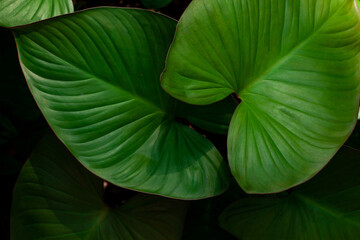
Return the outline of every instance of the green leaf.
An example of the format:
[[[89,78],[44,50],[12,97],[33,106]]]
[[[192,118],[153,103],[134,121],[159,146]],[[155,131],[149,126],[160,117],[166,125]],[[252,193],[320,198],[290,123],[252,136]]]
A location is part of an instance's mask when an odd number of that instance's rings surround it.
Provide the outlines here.
[[[74,11],[73,6],[72,0],[0,0],[0,26],[7,27],[11,27],[19,25],[27,24],[45,19],[64,14],[70,13]]]
[[[279,240],[286,239],[300,240],[307,239],[315,240],[320,239],[332,240],[345,239],[360,239],[360,204],[359,200],[360,194],[360,152],[347,147],[343,147],[325,168],[316,176],[306,183],[296,188],[286,196],[281,197],[277,196],[273,196],[249,198],[243,199],[230,205],[222,214],[220,218],[220,223],[222,227],[239,238],[245,240],[249,239],[254,240],[271,240],[275,239]]]
[[[228,155],[232,172],[243,189],[250,193],[261,193],[278,192],[299,184],[313,176],[327,163],[349,136],[356,121],[359,101],[359,48],[360,31],[359,12],[353,0],[315,0],[303,1],[281,0],[198,0],[191,3],[179,22],[175,39],[168,56],[166,69],[162,77],[162,86],[171,95],[185,102],[202,105],[217,102],[234,92],[242,100],[235,112],[230,125],[228,139]]]
[[[137,194],[122,205],[116,208],[111,208],[106,205],[103,200],[104,189],[102,180],[89,172],[77,162],[67,150],[55,137],[47,136],[41,142],[25,165],[16,184],[13,195],[13,201],[11,215],[11,240],[66,239],[96,239],[101,240],[106,239],[147,240],[150,235],[152,239],[171,240],[180,239],[184,219],[186,211],[186,203],[181,201],[142,194]]]
[[[172,40],[177,21],[156,13],[139,9],[99,8],[55,18],[34,24],[13,29],[15,33],[23,70],[33,95],[50,125],[58,136],[70,150],[90,171],[112,183],[127,188],[176,198],[195,199],[208,197],[219,194],[224,191],[228,183],[228,176],[226,165],[217,149],[205,138],[195,131],[177,121],[186,108],[184,104],[172,98],[161,89],[159,82],[168,48]]]
[[[173,1],[171,0],[141,0],[141,1],[146,8],[153,9],[158,9],[164,7],[169,4],[169,3]]]

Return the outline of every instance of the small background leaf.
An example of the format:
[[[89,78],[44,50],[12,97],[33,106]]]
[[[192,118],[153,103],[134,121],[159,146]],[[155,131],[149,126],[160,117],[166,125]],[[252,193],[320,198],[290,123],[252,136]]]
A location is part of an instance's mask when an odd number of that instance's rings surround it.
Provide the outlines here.
[[[104,192],[103,181],[92,174],[79,164],[59,141],[54,136],[47,136],[41,142],[23,168],[14,190],[11,220],[11,235],[13,240],[35,240],[47,238],[56,239],[96,239],[100,240],[107,239],[144,240],[150,239],[169,240],[180,239],[186,208],[186,202],[142,194],[137,194],[129,199],[124,199],[115,209],[105,205],[103,197]]]
[[[322,239],[332,240],[345,239],[360,239],[360,214],[359,210],[360,206],[360,151],[352,149],[344,146],[324,169],[317,175],[306,183],[295,188],[291,191],[275,195],[270,195],[262,197],[254,197],[246,198],[234,203],[228,207],[220,217],[220,223],[222,227],[236,236],[240,239],[247,240],[274,240],[272,239],[283,240],[291,239],[298,240],[309,239],[313,240]]]

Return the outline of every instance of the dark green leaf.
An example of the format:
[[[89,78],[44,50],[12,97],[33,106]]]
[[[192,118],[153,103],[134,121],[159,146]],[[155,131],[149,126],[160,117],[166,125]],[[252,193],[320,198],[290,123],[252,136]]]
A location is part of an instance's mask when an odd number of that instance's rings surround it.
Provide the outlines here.
[[[171,240],[180,239],[186,207],[186,202],[142,194],[138,194],[117,208],[111,208],[105,205],[103,198],[104,191],[103,181],[89,172],[77,162],[62,144],[54,137],[48,136],[41,142],[25,165],[16,184],[14,191],[11,218],[11,235],[13,240],[66,239],[84,239],[103,240],[107,239],[146,240],[150,239],[165,240]]]
[[[264,240],[286,240],[290,239],[295,240],[301,240],[305,239],[318,240],[360,239],[360,151],[352,149],[344,146],[324,169],[319,174],[309,181],[302,185],[296,188],[286,196],[280,197],[273,196],[261,197],[256,197],[243,199],[229,206],[221,216],[220,221],[221,226],[239,238],[245,240],[255,240],[259,239]]]
[[[110,182],[126,188],[178,198],[195,199],[212,196],[223,192],[227,186],[227,168],[218,150],[203,136],[177,121],[179,114],[186,112],[186,105],[176,100],[162,91],[159,82],[168,48],[172,40],[176,24],[174,20],[153,12],[135,9],[107,8],[98,8],[55,18],[14,29],[18,45],[21,64],[31,90],[42,112],[57,135],[77,158],[91,171]],[[207,127],[212,121],[206,120]],[[197,114],[190,116],[199,119]]]
[[[167,59],[167,66],[162,78],[162,87],[173,96],[189,103],[202,105],[215,103],[234,92],[242,100],[235,112],[230,125],[228,139],[228,155],[232,172],[243,189],[250,193],[265,193],[281,191],[301,183],[312,177],[327,163],[349,136],[356,121],[359,101],[359,63],[360,31],[359,12],[353,0],[312,0],[304,1],[282,0],[198,0],[192,2],[180,20],[175,39]]]

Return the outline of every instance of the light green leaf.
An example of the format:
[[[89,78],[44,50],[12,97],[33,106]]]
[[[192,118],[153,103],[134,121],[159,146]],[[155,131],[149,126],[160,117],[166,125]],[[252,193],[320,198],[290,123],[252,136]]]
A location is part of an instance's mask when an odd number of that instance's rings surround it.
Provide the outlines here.
[[[232,172],[243,189],[250,193],[265,193],[281,191],[301,183],[313,176],[324,166],[346,140],[350,134],[356,121],[359,101],[359,55],[360,31],[359,12],[353,0],[312,0],[304,1],[282,0],[195,0],[190,5],[179,22],[175,39],[168,56],[166,69],[162,77],[162,86],[167,92],[185,102],[202,105],[217,102],[232,93],[238,95],[241,101],[231,121],[228,138],[228,155]]]
[[[102,240],[107,239],[148,240],[150,235],[152,239],[167,240],[181,239],[181,233],[186,210],[186,202],[137,193],[133,198],[123,200],[123,204],[115,208],[111,208],[106,205],[103,198],[104,192],[103,181],[86,170],[67,150],[54,136],[47,136],[41,142],[25,165],[16,184],[13,195],[13,201],[11,215],[11,240],[68,239],[82,239]]]
[[[331,162],[316,176],[306,183],[296,188],[286,196],[275,196],[259,197],[243,199],[229,206],[223,213],[220,218],[220,222],[221,226],[242,240],[255,240],[259,239],[264,240],[286,240],[290,239],[297,240],[309,239],[314,240],[318,240],[360,239],[360,204],[359,200],[360,194],[360,151],[344,147],[337,154]]]
[[[141,0],[141,1],[145,7],[146,7],[150,9],[158,9],[164,7],[169,4],[169,3],[173,1],[171,0]]]
[[[168,48],[172,40],[176,24],[174,20],[156,13],[139,9],[99,8],[47,20],[42,22],[13,29],[15,33],[18,46],[21,64],[31,90],[40,108],[56,134],[82,163],[95,174],[116,185],[132,189],[176,198],[193,199],[209,197],[223,192],[227,186],[228,176],[226,165],[217,149],[203,136],[177,121],[186,108],[184,104],[172,98],[162,91],[159,82]]]
[[[73,6],[72,0],[0,0],[0,26],[6,27],[10,27],[20,25],[27,24],[60,15],[70,13],[74,11]]]

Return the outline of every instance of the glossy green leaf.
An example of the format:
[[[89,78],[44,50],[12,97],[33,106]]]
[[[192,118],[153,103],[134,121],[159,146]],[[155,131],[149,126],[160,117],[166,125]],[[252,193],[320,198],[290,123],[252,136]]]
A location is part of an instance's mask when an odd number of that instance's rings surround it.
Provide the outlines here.
[[[228,139],[228,155],[232,172],[243,189],[250,193],[265,193],[281,191],[301,183],[313,176],[327,163],[349,136],[356,121],[359,101],[359,57],[360,31],[359,12],[353,0],[312,0],[304,1],[282,0],[196,0],[191,3],[179,22],[175,39],[168,56],[166,69],[162,77],[162,87],[174,97],[193,104],[209,104],[219,101],[234,92],[242,100],[235,112],[230,125]]]
[[[150,9],[158,9],[164,7],[169,4],[169,3],[173,1],[171,0],[141,0],[141,1],[145,7],[146,7]]]
[[[10,27],[20,25],[27,24],[60,15],[70,13],[74,11],[73,6],[72,0],[0,0],[0,26],[6,27]]]
[[[285,240],[289,239],[298,240],[309,239],[314,240],[318,240],[360,239],[360,162],[360,151],[345,147],[343,147],[334,158],[318,175],[306,183],[296,188],[287,195],[282,197],[276,196],[259,197],[243,199],[229,206],[220,217],[220,222],[221,226],[242,240],[255,240],[259,239],[264,240]]]
[[[21,64],[31,90],[39,106],[53,130],[77,158],[89,169],[97,175],[116,185],[132,189],[176,198],[197,199],[219,194],[225,190],[228,180],[226,165],[217,149],[203,136],[178,121],[186,109],[186,105],[172,98],[161,89],[159,82],[167,51],[173,37],[176,21],[156,13],[139,9],[99,8],[47,20],[42,22],[13,29],[15,33],[18,46]]]
[[[79,163],[55,137],[47,136],[41,142],[25,165],[16,184],[13,195],[13,200],[11,216],[11,240],[68,239],[82,239],[102,240],[107,239],[148,240],[150,235],[152,239],[167,240],[181,239],[181,233],[186,210],[186,202],[149,195],[137,194],[122,205],[116,208],[111,208],[106,205],[103,200],[104,189],[102,180],[89,172]]]

